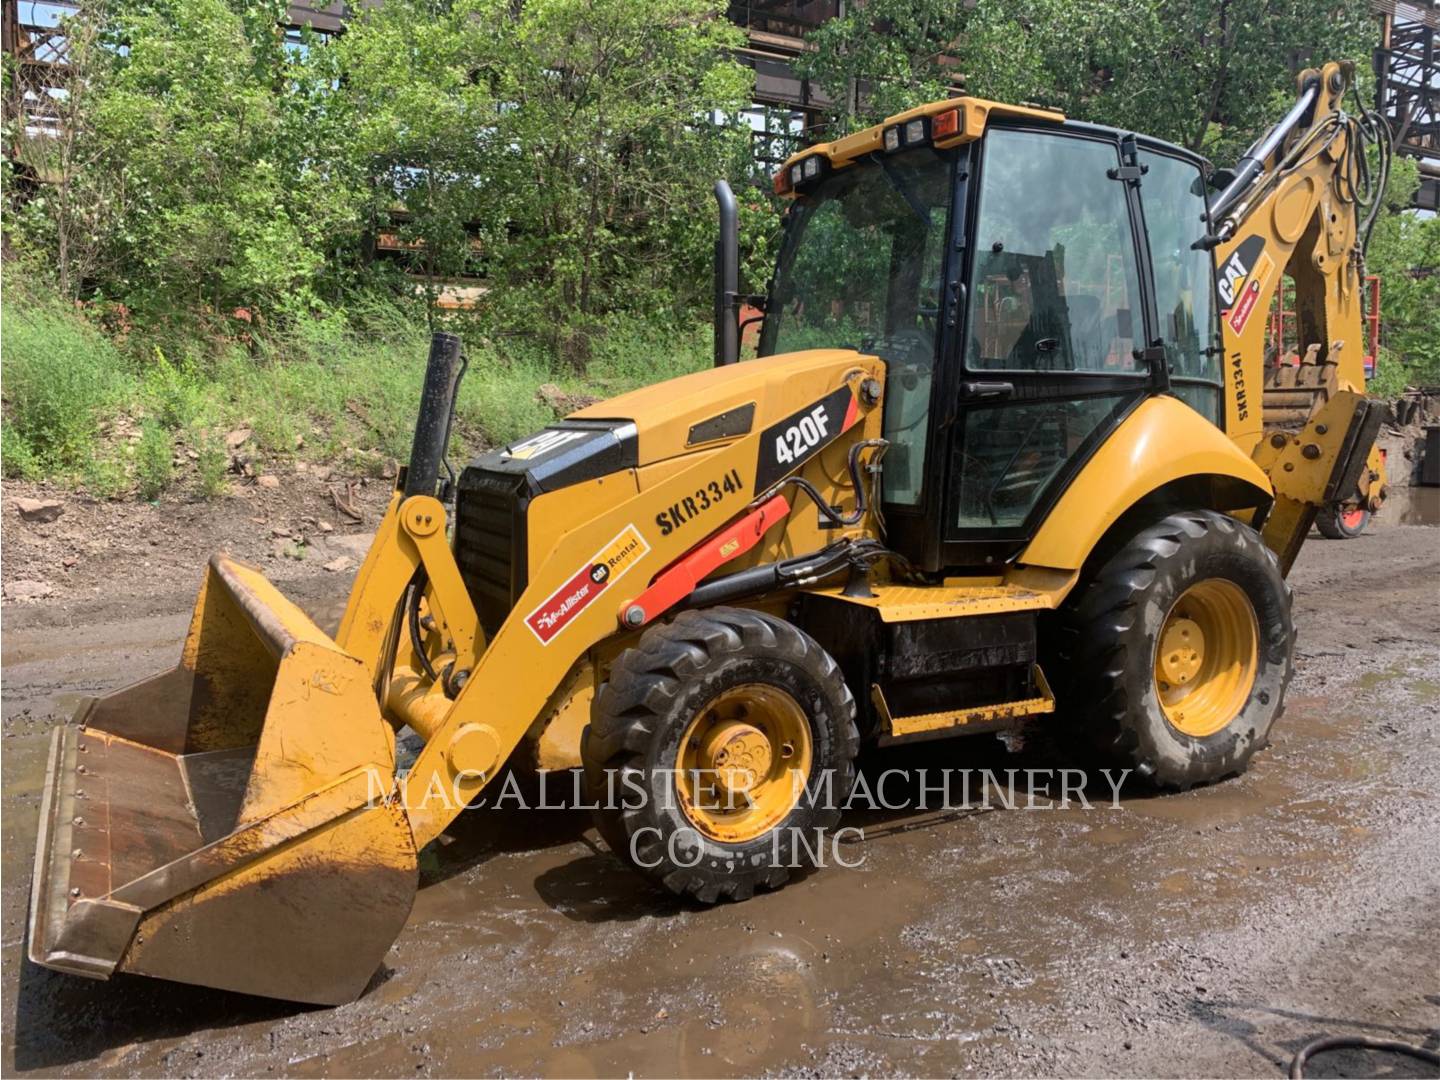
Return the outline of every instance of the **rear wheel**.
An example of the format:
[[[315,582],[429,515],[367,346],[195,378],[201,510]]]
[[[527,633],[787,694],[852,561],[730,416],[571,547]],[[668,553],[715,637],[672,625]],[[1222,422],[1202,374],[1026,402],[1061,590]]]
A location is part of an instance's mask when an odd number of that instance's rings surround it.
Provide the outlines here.
[[[1293,672],[1294,633],[1289,592],[1274,556],[1254,530],[1220,513],[1196,511],[1172,515],[1139,533],[1105,563],[1066,609],[1061,639],[1069,733],[1105,764],[1131,769],[1155,786],[1183,789],[1244,770],[1254,752],[1264,746]]]
[[[1321,535],[1329,539],[1352,539],[1362,534],[1370,522],[1370,512],[1362,508],[1346,509],[1334,504],[1321,508],[1317,513],[1315,521],[1316,526]]]
[[[683,614],[646,632],[637,646],[620,655],[596,697],[581,749],[597,827],[616,855],[673,892],[708,902],[748,898],[758,888],[779,886],[821,852],[854,778],[853,762],[858,746],[854,701],[833,659],[802,631],[785,621],[752,611],[720,608]]]

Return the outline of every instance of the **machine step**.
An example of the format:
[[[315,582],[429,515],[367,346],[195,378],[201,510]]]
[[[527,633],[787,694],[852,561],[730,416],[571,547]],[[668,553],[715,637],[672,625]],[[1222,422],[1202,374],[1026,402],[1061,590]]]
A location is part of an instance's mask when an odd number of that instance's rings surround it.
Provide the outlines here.
[[[871,697],[882,723],[882,734],[879,741],[881,745],[918,736],[936,736],[950,733],[963,734],[1002,729],[1021,719],[1055,712],[1055,698],[1038,664],[1032,666],[1032,676],[1038,695],[1029,698],[1013,701],[905,716],[893,715],[879,684],[872,685]]]

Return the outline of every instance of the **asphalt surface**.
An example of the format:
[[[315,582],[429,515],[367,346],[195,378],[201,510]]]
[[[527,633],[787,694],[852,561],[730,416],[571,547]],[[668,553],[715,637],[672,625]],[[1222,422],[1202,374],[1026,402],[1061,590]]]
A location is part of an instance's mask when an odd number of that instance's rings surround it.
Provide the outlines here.
[[[1381,523],[1357,542],[1309,542],[1294,573],[1300,634],[1298,673],[1272,742],[1244,776],[1181,795],[1155,797],[1091,786],[1091,809],[1005,807],[852,812],[843,823],[864,831],[833,851],[846,861],[744,904],[701,909],[658,894],[603,851],[584,811],[472,811],[422,857],[422,887],[411,918],[366,994],[353,1005],[319,1010],[124,975],[102,984],[42,970],[23,961],[30,870],[49,729],[69,716],[79,699],[174,663],[193,594],[188,580],[144,601],[100,600],[6,608],[3,644],[3,1072],[66,1075],[959,1075],[1280,1076],[1296,1048],[1322,1034],[1363,1034],[1440,1047],[1440,529]],[[1039,739],[1011,747],[980,737],[872,754],[867,777],[893,769],[1055,769],[1066,765]],[[1315,1058],[1310,1075],[1437,1076],[1418,1061],[1348,1051]],[[319,617],[335,611],[341,583],[333,575],[286,584]]]

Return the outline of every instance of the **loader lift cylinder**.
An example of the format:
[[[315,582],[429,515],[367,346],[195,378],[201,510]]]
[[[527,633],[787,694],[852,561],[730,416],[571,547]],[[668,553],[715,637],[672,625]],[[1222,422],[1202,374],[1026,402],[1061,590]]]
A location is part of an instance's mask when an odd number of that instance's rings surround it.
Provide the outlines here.
[[[441,468],[445,466],[445,454],[453,420],[456,394],[465,366],[460,336],[437,331],[432,337],[422,395],[404,487],[406,497],[421,495],[434,497]]]

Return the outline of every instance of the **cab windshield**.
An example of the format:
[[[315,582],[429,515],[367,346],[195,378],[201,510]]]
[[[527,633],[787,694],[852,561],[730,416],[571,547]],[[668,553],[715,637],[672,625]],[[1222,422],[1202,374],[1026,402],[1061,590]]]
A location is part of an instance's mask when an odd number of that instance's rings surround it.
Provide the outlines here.
[[[951,202],[953,154],[922,148],[895,155],[874,157],[834,173],[813,190],[797,197],[790,210],[759,349],[762,356],[815,348],[848,348],[879,356],[888,363],[885,435],[893,444],[884,470],[886,501],[913,504],[919,497],[938,325],[944,250]]]

